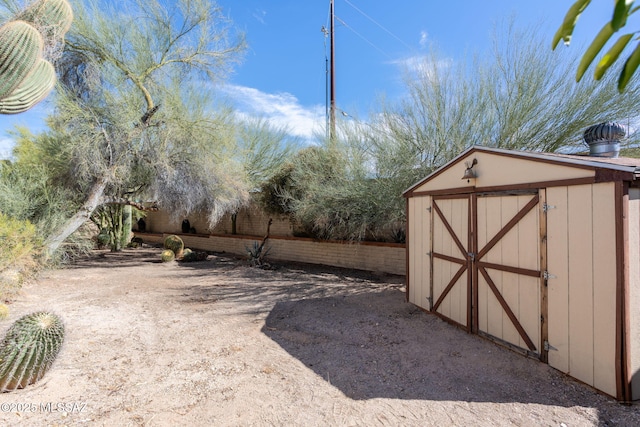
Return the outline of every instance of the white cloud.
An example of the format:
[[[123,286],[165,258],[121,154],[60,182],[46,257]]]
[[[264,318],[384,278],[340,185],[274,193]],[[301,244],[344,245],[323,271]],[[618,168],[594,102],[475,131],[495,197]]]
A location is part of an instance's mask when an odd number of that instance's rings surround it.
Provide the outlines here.
[[[454,62],[452,58],[440,59],[433,62],[433,56],[429,55],[418,55],[392,61],[390,63],[397,66],[402,70],[411,74],[416,74],[426,76],[430,76],[436,72],[442,72],[452,67]]]
[[[287,93],[280,93],[274,94],[266,93],[254,88],[235,85],[223,85],[222,90],[229,98],[233,100],[240,117],[264,117],[276,126],[287,129],[288,133],[308,141],[315,140],[318,134],[324,132],[325,120],[325,106],[303,107],[294,95]]]
[[[424,48],[427,46],[428,40],[428,33],[425,31],[421,31],[420,34],[420,38],[419,43],[422,48]]]
[[[267,12],[264,10],[260,9],[256,9],[253,13],[252,16],[259,22],[264,25],[266,24],[265,19]]]
[[[0,138],[0,160],[5,159],[7,159],[11,157],[11,153],[15,142],[13,139],[9,138]]]

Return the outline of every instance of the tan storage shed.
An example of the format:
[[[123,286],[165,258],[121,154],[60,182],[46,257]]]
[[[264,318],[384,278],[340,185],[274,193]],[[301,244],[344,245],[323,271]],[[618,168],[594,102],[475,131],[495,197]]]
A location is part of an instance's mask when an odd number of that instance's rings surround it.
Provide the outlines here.
[[[639,400],[640,394],[640,159],[590,157],[513,151],[473,146],[404,192],[407,202],[407,299],[412,303],[466,329],[528,354],[577,379],[622,401]]]

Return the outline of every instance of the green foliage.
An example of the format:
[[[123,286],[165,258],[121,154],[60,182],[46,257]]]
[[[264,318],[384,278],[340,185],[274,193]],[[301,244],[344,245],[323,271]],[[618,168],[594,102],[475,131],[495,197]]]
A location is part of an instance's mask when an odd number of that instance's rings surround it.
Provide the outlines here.
[[[163,243],[163,247],[170,250],[174,252],[176,258],[181,258],[183,254],[184,246],[184,242],[179,236],[175,235],[171,235],[166,237]]]
[[[38,264],[36,260],[41,249],[41,242],[36,232],[36,227],[28,221],[15,219],[0,213],[0,300],[12,297],[18,291],[25,279],[34,274],[38,269]]]
[[[176,257],[175,253],[170,249],[166,249],[162,251],[161,255],[161,259],[163,263],[170,262],[174,261]]]
[[[581,150],[583,130],[596,123],[613,120],[623,121],[636,116],[640,85],[628,85],[629,96],[620,96],[613,87],[592,81],[566,82],[566,75],[576,67],[577,57],[570,52],[554,52],[539,49],[545,36],[534,30],[519,31],[509,24],[498,27],[492,53],[469,61],[453,62],[434,53],[407,69],[405,79],[408,96],[396,104],[382,104],[380,110],[365,121],[355,120],[338,122],[337,140],[307,150],[284,167],[263,186],[259,197],[266,210],[288,214],[307,235],[327,239],[404,241],[406,204],[402,192],[474,144],[509,149],[553,152]]]
[[[18,262],[20,259],[29,258],[34,254],[39,245],[38,238],[36,234],[36,227],[28,221],[17,220],[0,213],[0,271],[1,271]]]
[[[247,256],[250,263],[252,267],[261,267],[265,265],[263,259],[267,256],[271,249],[269,246],[265,246],[264,242],[261,243],[257,241],[254,241],[251,247],[246,246]]]
[[[0,391],[4,392],[22,388],[34,383],[43,377],[53,364],[63,344],[65,331],[62,321],[57,315],[47,312],[37,312],[21,317],[8,330],[0,346]]]
[[[598,54],[602,51],[615,33],[625,26],[629,17],[640,9],[638,6],[633,7],[634,0],[615,0],[611,20],[605,24],[595,37],[584,53],[577,69],[576,80],[580,81],[589,67],[593,62]],[[554,36],[552,43],[552,49],[556,48],[561,39],[568,46],[579,17],[590,4],[590,0],[577,0],[569,9],[561,25]],[[622,52],[639,31],[634,31],[623,35],[603,54],[598,62],[594,72],[594,78],[600,81],[606,72],[617,60]],[[631,78],[636,72],[640,63],[640,43],[638,43],[633,51],[627,58],[618,77],[617,89],[620,93],[624,92]]]

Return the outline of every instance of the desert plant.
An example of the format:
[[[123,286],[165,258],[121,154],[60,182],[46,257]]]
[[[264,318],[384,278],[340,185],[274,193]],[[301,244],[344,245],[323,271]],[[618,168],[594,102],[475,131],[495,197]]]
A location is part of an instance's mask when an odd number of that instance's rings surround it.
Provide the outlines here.
[[[174,253],[176,258],[182,258],[184,249],[184,244],[182,240],[179,236],[173,235],[169,235],[171,236],[166,237],[163,244],[164,249],[171,249]]]
[[[174,261],[176,257],[174,252],[173,251],[169,249],[165,249],[161,254],[161,258],[162,262],[169,262]]]
[[[56,75],[53,66],[47,59],[55,59],[53,53],[70,27],[73,19],[73,15],[71,7],[67,0],[38,0],[13,20],[6,23],[0,27],[0,58],[2,58],[0,69],[0,114],[14,114],[26,111],[42,100],[54,87],[56,80]]]
[[[0,320],[2,320],[6,319],[9,315],[9,309],[7,305],[3,303],[0,303]]]
[[[208,257],[208,253],[203,251],[193,251],[189,248],[185,249],[181,261],[186,262],[205,261]]]
[[[17,320],[8,330],[0,346],[0,391],[4,392],[26,387],[42,378],[52,365],[56,358],[63,343],[65,330],[61,319],[55,314],[43,311],[26,315]]]

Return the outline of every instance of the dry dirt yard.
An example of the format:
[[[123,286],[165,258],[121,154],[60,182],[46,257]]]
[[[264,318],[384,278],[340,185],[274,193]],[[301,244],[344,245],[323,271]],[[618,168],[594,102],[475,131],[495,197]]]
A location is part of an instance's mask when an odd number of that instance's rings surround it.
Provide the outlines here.
[[[497,346],[477,336],[470,335],[404,302],[403,277],[294,264],[279,264],[274,271],[249,268],[245,261],[214,255],[204,262],[160,264],[158,248],[146,248],[116,253],[100,251],[62,270],[44,272],[37,281],[27,286],[10,306],[12,316],[0,324],[2,334],[18,316],[45,308],[63,317],[67,331],[65,344],[53,368],[41,381],[22,390],[0,395],[0,425],[51,426],[435,426],[533,426],[640,425],[640,406],[623,406],[543,364]]]

